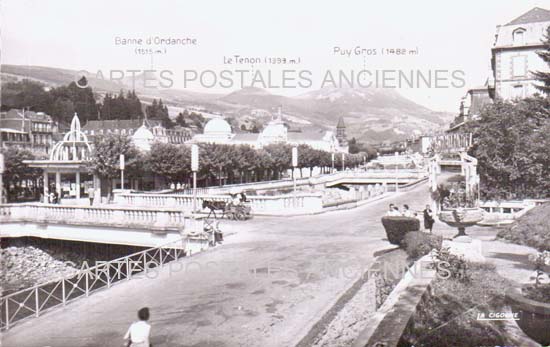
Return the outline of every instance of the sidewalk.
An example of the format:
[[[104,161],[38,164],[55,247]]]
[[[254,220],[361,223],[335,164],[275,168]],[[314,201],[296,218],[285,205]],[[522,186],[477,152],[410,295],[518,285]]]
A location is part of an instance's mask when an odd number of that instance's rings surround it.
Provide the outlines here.
[[[534,273],[533,266],[528,258],[530,254],[536,253],[535,249],[526,246],[515,244],[497,239],[498,227],[487,227],[475,226],[466,229],[466,234],[471,237],[482,241],[482,254],[486,258],[488,263],[494,264],[499,275],[518,284],[529,282]],[[436,221],[434,228],[434,234],[442,235],[444,239],[450,239],[457,234],[457,229],[449,226],[442,222]]]

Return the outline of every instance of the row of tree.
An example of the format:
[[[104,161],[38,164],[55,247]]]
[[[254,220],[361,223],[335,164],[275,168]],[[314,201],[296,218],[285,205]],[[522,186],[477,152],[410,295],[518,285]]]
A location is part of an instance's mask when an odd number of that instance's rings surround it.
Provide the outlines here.
[[[52,116],[53,120],[65,124],[69,124],[76,111],[80,119],[84,124],[89,120],[140,119],[144,117],[142,102],[134,91],[127,91],[126,94],[121,90],[118,95],[109,93],[105,94],[101,102],[96,102],[97,98],[84,76],[77,82],[72,82],[65,86],[48,89],[44,84],[26,79],[20,81],[6,83],[1,90],[2,110],[8,110],[14,108],[44,112]],[[200,114],[184,112],[179,114],[175,122],[169,116],[168,109],[161,99],[155,99],[145,107],[145,113],[149,119],[159,119],[165,128],[172,128],[175,124],[183,126],[196,125],[201,131],[205,120]]]
[[[90,171],[105,179],[110,180],[119,177],[119,155],[124,153],[126,160],[126,171],[129,177],[137,178],[149,175],[157,175],[165,178],[167,182],[188,182],[191,176],[191,151],[189,146],[160,143],[153,144],[149,153],[143,153],[136,149],[128,137],[112,134],[97,139],[94,148],[94,153],[89,165]],[[227,183],[251,182],[278,179],[282,178],[287,171],[292,168],[292,146],[285,144],[273,144],[260,149],[255,149],[247,145],[201,144],[199,149],[200,157],[200,163],[198,175],[201,185],[216,185],[222,178]],[[298,167],[301,177],[304,170],[309,170],[310,175],[316,167],[323,173],[329,172],[332,165],[332,154],[328,152],[314,149],[306,145],[299,145],[298,150]],[[344,167],[349,168],[360,166],[367,158],[367,153],[344,154]],[[342,169],[342,155],[338,154],[335,158],[335,168]]]

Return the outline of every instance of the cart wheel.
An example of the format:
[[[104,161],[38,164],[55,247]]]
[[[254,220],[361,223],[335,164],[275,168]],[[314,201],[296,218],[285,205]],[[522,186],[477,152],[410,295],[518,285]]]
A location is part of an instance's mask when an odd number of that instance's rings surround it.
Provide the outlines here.
[[[238,212],[235,214],[236,220],[242,221],[246,219],[246,217],[242,212]]]

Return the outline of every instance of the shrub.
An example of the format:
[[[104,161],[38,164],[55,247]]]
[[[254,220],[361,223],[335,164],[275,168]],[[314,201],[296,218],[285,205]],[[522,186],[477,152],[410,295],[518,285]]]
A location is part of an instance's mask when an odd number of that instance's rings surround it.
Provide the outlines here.
[[[389,242],[396,245],[400,245],[406,233],[412,231],[416,231],[420,230],[420,223],[418,219],[412,217],[390,216],[384,216],[381,220],[386,232]]]
[[[504,293],[511,283],[499,276],[492,265],[484,264],[469,264],[471,281],[462,281],[457,278],[444,279],[437,277],[432,286],[432,290],[425,295],[402,338],[399,345],[413,345],[419,347],[448,346],[452,345],[461,346],[496,346],[509,344],[505,337],[507,334],[503,323],[499,321],[487,321],[477,320],[477,314],[482,313],[504,311],[505,303]]]
[[[536,207],[529,211],[509,227],[500,231],[497,236],[515,243],[529,246],[537,249],[542,252],[542,251],[549,250],[550,240],[550,220],[548,217],[550,214],[550,203],[546,203]]]
[[[402,242],[402,245],[410,258],[414,260],[418,259],[425,255],[429,254],[432,249],[440,249],[442,245],[442,237],[437,235],[430,234],[422,232],[413,231],[406,233]]]

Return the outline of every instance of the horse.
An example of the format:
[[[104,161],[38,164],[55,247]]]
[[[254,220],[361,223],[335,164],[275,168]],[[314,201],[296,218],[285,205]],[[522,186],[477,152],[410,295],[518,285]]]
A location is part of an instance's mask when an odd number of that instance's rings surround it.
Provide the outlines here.
[[[208,208],[210,211],[207,218],[209,218],[212,213],[213,213],[215,218],[217,219],[216,213],[215,210],[222,211],[222,219],[224,216],[227,208],[227,204],[225,201],[209,200],[203,200],[202,207],[203,209]]]

